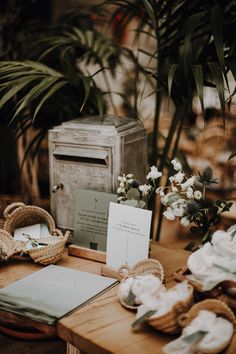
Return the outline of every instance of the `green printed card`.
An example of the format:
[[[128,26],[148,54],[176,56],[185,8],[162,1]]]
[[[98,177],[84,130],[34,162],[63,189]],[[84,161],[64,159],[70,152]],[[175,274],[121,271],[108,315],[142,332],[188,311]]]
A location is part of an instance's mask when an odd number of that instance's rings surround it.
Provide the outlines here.
[[[73,238],[74,244],[87,248],[106,252],[107,234],[108,216],[109,206],[110,202],[116,202],[117,196],[113,194],[102,192],[79,189],[76,192],[75,197],[74,220],[74,231]]]

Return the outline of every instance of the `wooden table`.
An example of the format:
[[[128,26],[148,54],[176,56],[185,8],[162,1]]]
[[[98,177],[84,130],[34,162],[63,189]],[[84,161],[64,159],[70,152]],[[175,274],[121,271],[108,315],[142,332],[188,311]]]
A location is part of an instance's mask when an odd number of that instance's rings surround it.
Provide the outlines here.
[[[37,328],[50,335],[56,334],[69,343],[83,351],[90,354],[111,353],[128,354],[136,352],[139,354],[146,354],[161,353],[162,346],[173,338],[157,331],[146,325],[136,332],[132,332],[131,325],[135,318],[135,313],[122,307],[117,300],[117,287],[109,290],[95,300],[78,310],[58,321],[55,327],[33,321],[22,316],[15,315],[2,310],[0,312],[0,320],[6,323],[20,324],[26,326]],[[189,253],[183,250],[169,249],[154,243],[152,245],[151,258],[156,258],[161,262],[164,268],[166,285],[168,287],[173,285],[172,273],[177,269],[185,265],[188,257]],[[11,260],[4,264],[0,264],[0,288],[35,271],[42,267],[31,262],[33,261]],[[58,265],[75,269],[79,269],[97,274],[101,274],[101,263],[90,261],[69,256],[65,253]]]

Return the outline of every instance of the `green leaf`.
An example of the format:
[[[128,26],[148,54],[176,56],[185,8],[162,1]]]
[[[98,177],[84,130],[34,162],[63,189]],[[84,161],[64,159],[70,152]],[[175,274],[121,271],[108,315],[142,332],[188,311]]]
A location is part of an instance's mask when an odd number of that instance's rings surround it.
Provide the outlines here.
[[[176,70],[179,66],[179,64],[174,64],[169,66],[168,75],[168,92],[170,97],[171,97],[171,93],[172,85],[174,77]]]
[[[224,50],[223,26],[223,19],[222,15],[224,14],[220,5],[216,4],[212,9],[211,14],[211,24],[215,47],[220,66],[226,82],[229,91],[229,87],[227,74],[225,69]]]
[[[37,106],[34,112],[34,114],[32,119],[33,123],[39,111],[45,102],[56,92],[68,83],[65,81],[60,81],[56,83],[55,83],[47,93],[41,100]]]
[[[125,299],[125,303],[129,306],[134,306],[135,302],[135,296],[131,290],[130,288],[127,298]]]
[[[201,65],[192,65],[191,67],[197,90],[198,95],[200,100],[202,111],[203,112],[204,112],[204,108],[203,93],[204,80],[203,77],[203,70]]]
[[[217,4],[212,7],[211,14],[211,24],[214,40],[214,42],[217,54],[221,69],[223,71],[225,70],[224,55],[224,51],[223,30],[223,20],[222,16],[223,14],[221,6]]]
[[[89,95],[91,83],[92,80],[91,77],[82,77],[84,76],[81,77],[83,84],[85,92],[84,99],[84,100],[81,106],[80,111],[82,111],[87,100]]]
[[[222,72],[218,63],[213,62],[209,62],[207,63],[211,73],[212,77],[212,78],[214,81],[220,101],[221,107],[223,114],[225,113],[225,102],[224,85],[224,81],[223,77]]]
[[[0,100],[0,109],[11,99],[23,88],[24,88],[33,80],[29,79],[23,79],[25,80],[21,80],[21,82],[10,88],[7,92]]]
[[[236,155],[236,150],[232,151],[232,152],[229,157],[228,160],[229,160],[235,157]]]
[[[147,319],[156,313],[156,310],[151,310],[149,311],[133,322],[131,326],[132,326],[133,329],[140,325],[141,324],[145,322],[146,322]]]
[[[145,7],[150,19],[152,23],[153,28],[156,30],[158,26],[157,21],[155,14],[154,8],[152,6],[150,2],[150,1],[147,0],[143,0],[143,3]]]
[[[205,11],[204,11],[192,15],[188,18],[185,30],[184,46],[183,47],[184,55],[183,60],[184,58],[184,66],[186,71],[187,66],[190,65],[191,61],[192,61],[191,57],[192,51],[192,39],[194,32],[201,22],[202,17],[205,15]]]
[[[11,120],[11,122],[28,106],[31,102],[46,90],[52,85],[54,84],[56,79],[50,78],[44,78],[39,84],[34,86],[34,88],[29,91],[20,101],[18,104],[18,107],[15,112]]]
[[[201,341],[199,340],[203,339],[208,332],[200,330],[198,331],[197,331],[189,335],[183,337],[182,340],[187,343],[190,344],[194,342]]]
[[[128,190],[127,195],[127,199],[131,199],[138,200],[140,199],[140,195],[139,191],[135,188],[132,188]]]
[[[95,97],[97,104],[100,116],[101,115],[103,115],[104,109],[104,103],[103,94],[100,92],[102,91],[96,90]]]

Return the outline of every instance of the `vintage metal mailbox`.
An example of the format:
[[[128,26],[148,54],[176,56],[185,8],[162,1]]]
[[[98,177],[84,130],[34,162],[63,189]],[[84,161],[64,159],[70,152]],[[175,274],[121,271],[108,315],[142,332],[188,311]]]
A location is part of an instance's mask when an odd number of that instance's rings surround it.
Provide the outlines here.
[[[69,121],[61,125],[54,128],[49,131],[49,153],[50,175],[51,201],[51,211],[58,226],[64,229],[73,229],[74,199],[75,192],[78,188],[83,189],[94,190],[115,193],[118,185],[117,177],[121,173],[133,173],[137,179],[143,183],[145,182],[147,170],[147,142],[146,131],[140,123],[132,119],[111,116],[91,117]]]

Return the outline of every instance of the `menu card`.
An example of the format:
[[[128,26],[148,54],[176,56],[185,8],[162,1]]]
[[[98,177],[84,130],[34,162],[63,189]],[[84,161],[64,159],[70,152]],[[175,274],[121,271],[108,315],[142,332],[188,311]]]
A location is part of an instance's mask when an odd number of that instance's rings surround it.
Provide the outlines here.
[[[130,266],[141,260],[148,258],[149,242],[149,238],[152,212],[148,210],[117,204],[111,202],[109,210],[108,230],[107,241],[107,265],[113,268],[119,268],[122,264],[127,264]]]

